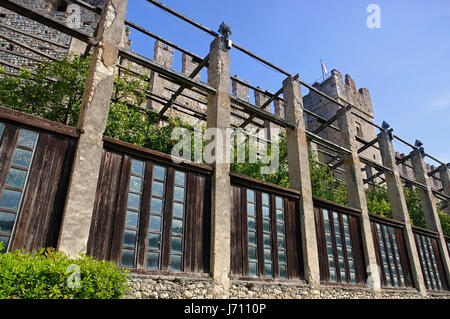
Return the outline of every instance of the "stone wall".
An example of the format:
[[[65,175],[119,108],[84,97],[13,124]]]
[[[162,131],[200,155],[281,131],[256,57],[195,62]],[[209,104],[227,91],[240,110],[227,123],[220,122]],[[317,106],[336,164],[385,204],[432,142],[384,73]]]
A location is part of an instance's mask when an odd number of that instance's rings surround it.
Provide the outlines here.
[[[313,288],[303,281],[294,281],[272,282],[248,281],[233,281],[230,290],[230,299],[375,299],[408,299],[439,298],[450,299],[450,292],[444,292],[428,293],[427,297],[422,297],[416,289],[383,289],[378,294],[366,287],[356,287],[337,285],[322,285],[319,287]],[[213,286],[211,279],[207,278],[190,278],[135,274],[129,274],[129,290],[126,294],[125,298],[130,299],[209,299],[213,296],[212,292]]]
[[[25,35],[20,34],[4,28],[0,28],[0,34],[40,51],[53,57],[59,59],[68,54],[72,39],[67,35],[10,11],[0,7],[0,23],[4,24],[39,37],[58,43],[60,46],[35,39]],[[21,0],[24,4],[49,15],[65,23],[70,23],[77,28],[89,33],[93,33],[98,23],[98,16],[90,11],[64,0],[59,1],[53,0]],[[10,42],[4,39],[0,39],[0,49],[12,52],[0,52],[0,60],[14,65],[18,67],[27,67],[32,68],[37,63],[36,59],[44,61],[48,59],[16,44]],[[101,5],[105,0],[86,0],[84,1],[94,5]],[[14,52],[18,53],[34,59],[29,59],[12,54]],[[16,70],[10,67],[4,67],[8,72],[15,72]],[[66,4],[60,7],[61,2]]]

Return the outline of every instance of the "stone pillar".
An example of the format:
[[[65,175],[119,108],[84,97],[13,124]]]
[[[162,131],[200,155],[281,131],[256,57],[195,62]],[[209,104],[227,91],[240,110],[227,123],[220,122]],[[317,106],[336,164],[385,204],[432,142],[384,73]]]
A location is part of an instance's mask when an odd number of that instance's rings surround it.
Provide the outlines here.
[[[418,182],[426,186],[426,190],[418,187],[424,214],[425,220],[429,229],[438,233],[438,239],[440,252],[442,257],[448,283],[450,286],[450,260],[446,242],[443,233],[437,208],[435,199],[432,190],[431,183],[427,174],[427,168],[424,160],[423,149],[422,147],[411,152],[411,160],[416,180]]]
[[[380,291],[380,275],[378,269],[370,219],[368,211],[362,174],[360,160],[358,153],[358,145],[355,138],[355,123],[351,112],[343,112],[338,119],[339,127],[341,131],[343,146],[352,152],[348,155],[344,155],[344,164],[345,174],[344,178],[348,189],[349,205],[361,211],[361,224],[362,244],[364,253],[364,257],[367,269],[367,274],[373,284],[372,288],[376,291]]]
[[[303,259],[305,267],[305,279],[313,286],[317,286],[320,282],[319,264],[314,212],[308,153],[306,133],[303,116],[303,107],[300,82],[290,77],[283,82],[283,93],[285,104],[286,119],[290,119],[297,129],[286,129],[287,139],[288,159],[290,187],[301,192],[300,205],[300,218],[302,242],[303,254]]]
[[[442,182],[443,190],[444,194],[450,197],[450,165],[448,164],[446,165],[440,165],[439,170],[440,178]],[[448,215],[450,215],[450,200],[447,200],[447,205],[444,211]]]
[[[378,139],[382,161],[383,165],[391,169],[394,174],[385,174],[386,182],[394,219],[404,222],[405,227],[403,232],[409,260],[416,289],[423,295],[426,295],[426,288],[416,245],[408,211],[402,183],[399,172],[398,167],[396,163],[395,154],[392,142],[392,137],[388,131],[381,131],[378,135]]]
[[[103,149],[103,133],[105,129],[108,115],[114,80],[114,72],[118,55],[118,48],[125,28],[124,23],[127,7],[127,1],[119,0],[108,0],[101,16],[98,36],[99,44],[94,49],[89,73],[83,98],[83,102],[78,123],[81,134],[77,144],[73,167],[68,190],[58,247],[62,251],[71,256],[86,252],[96,193],[98,179]]]
[[[230,170],[230,164],[217,159],[213,165],[214,169],[214,173],[212,180],[211,221],[211,270],[214,282],[214,298],[227,298],[231,282],[229,276],[231,265],[231,244],[230,240],[231,232],[231,188],[229,172]],[[217,94],[208,94],[207,113],[207,128],[214,128],[225,137],[226,128],[230,128],[230,116],[231,110],[229,93],[230,91],[230,77],[229,68],[230,64],[229,53],[225,46],[223,46],[222,39],[218,37],[211,43],[208,73],[208,84],[217,90]],[[216,154],[221,151],[225,155],[225,142],[222,149],[216,150]]]

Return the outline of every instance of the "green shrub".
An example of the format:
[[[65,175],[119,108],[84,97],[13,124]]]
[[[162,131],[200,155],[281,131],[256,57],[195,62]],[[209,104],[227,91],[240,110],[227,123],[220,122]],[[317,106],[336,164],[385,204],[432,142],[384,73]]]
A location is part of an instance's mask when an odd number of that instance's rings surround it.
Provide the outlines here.
[[[373,189],[369,188],[365,190],[368,210],[370,213],[378,215],[385,217],[392,218],[392,208],[389,199],[388,193],[386,187],[375,186]]]
[[[104,261],[98,261],[91,257],[83,256],[75,259],[71,259],[62,253],[51,249],[44,249],[38,252],[28,253],[17,251],[12,253],[0,254],[0,299],[114,299],[122,297],[126,288],[126,271],[116,268],[112,263]],[[80,273],[78,283],[75,271],[78,266]]]

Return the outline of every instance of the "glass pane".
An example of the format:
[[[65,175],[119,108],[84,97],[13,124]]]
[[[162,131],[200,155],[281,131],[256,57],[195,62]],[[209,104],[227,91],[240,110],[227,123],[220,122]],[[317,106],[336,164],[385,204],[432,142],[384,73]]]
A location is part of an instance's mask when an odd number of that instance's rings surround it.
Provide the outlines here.
[[[36,132],[21,129],[19,134],[18,145],[26,147],[34,148],[35,143],[37,139],[38,135]]]
[[[174,200],[180,201],[184,201],[185,194],[185,190],[184,188],[175,186],[174,191]]]
[[[6,185],[19,188],[23,188],[25,183],[25,180],[27,175],[27,171],[11,168],[8,174],[6,182]]]
[[[171,248],[173,253],[174,252],[181,253],[182,251],[182,238],[176,237],[172,237]]]
[[[284,235],[284,226],[283,224],[279,224],[278,222],[277,227],[278,236],[279,235]]]
[[[330,270],[330,281],[332,282],[336,282],[337,278],[336,277],[336,272],[334,270]]]
[[[166,168],[162,166],[156,165],[155,164],[153,171],[153,179],[165,180],[165,178]]]
[[[254,191],[249,189],[247,189],[247,201],[255,202]]]
[[[282,278],[286,278],[286,266],[282,265],[279,266],[280,273],[280,277]]]
[[[329,215],[327,210],[325,209],[323,209],[323,217],[326,224],[329,220]]]
[[[272,256],[271,249],[264,249],[264,260],[267,261],[272,261]]]
[[[283,208],[283,202],[281,197],[276,197],[276,208],[281,208],[279,209]]]
[[[265,277],[271,277],[272,275],[272,264],[264,264],[264,273]]]
[[[255,205],[252,203],[247,203],[247,212],[248,216],[255,216]]]
[[[138,210],[140,209],[140,202],[141,196],[136,194],[130,193],[128,195],[128,208],[130,208]]]
[[[150,269],[158,269],[159,267],[159,253],[149,252],[148,251],[147,262],[147,268]]]
[[[277,221],[282,222],[284,222],[284,215],[282,210],[278,210],[278,208],[276,212],[277,217]]]
[[[18,209],[22,193],[20,191],[16,191],[4,189],[2,195],[1,194],[2,197],[0,201],[0,207],[3,208],[11,209],[16,210]]]
[[[138,220],[139,216],[138,213],[130,211],[127,211],[126,216],[126,226],[133,227],[137,227],[138,225]]]
[[[285,248],[285,244],[284,239],[283,237],[278,237],[278,248],[283,249]]]
[[[12,213],[2,212],[0,212],[0,231],[3,232],[12,232],[12,231],[16,217],[16,214]]]
[[[143,175],[144,167],[144,162],[136,160],[132,160],[132,167],[131,169],[132,173],[136,174],[137,175]]]
[[[264,242],[264,246],[269,247],[271,247],[271,236],[266,234],[264,234],[263,237]]]
[[[12,164],[21,166],[26,167],[28,168],[31,162],[32,154],[32,152],[27,150],[19,149],[17,148],[14,153],[12,161]]]
[[[278,258],[280,263],[282,263],[286,262],[286,258],[285,251],[283,250],[279,250],[278,253]]]
[[[268,220],[263,220],[263,231],[266,232],[270,232],[270,221]]]
[[[123,249],[122,251],[121,266],[128,267],[132,267],[134,266],[135,252],[134,250],[128,249]]]
[[[3,132],[4,128],[4,124],[2,123],[0,123],[0,139],[1,139]]]
[[[257,258],[257,251],[255,247],[249,247],[249,260],[256,260]]]
[[[133,248],[136,244],[136,231],[130,230],[125,230],[124,235],[124,239],[123,244],[126,246],[133,246]]]
[[[183,218],[184,214],[184,204],[180,203],[174,203],[173,210],[173,216],[176,217]]]
[[[172,233],[175,234],[180,234],[180,236],[183,232],[183,221],[181,220],[174,219],[172,222]]]
[[[149,244],[148,244],[150,249],[154,249],[159,250],[160,248],[160,234],[158,234],[150,233],[149,236]]]
[[[270,212],[269,207],[263,206],[262,208],[263,218],[270,218]]]
[[[184,186],[185,184],[185,177],[187,175],[183,172],[179,171],[175,171],[175,185],[180,186]]]
[[[142,188],[142,178],[134,176],[131,176],[130,179],[130,191],[137,192],[141,192]]]
[[[251,244],[256,245],[256,233],[251,231],[249,231],[248,234],[248,243]]]
[[[162,211],[162,199],[152,198],[151,203],[151,211],[154,212],[161,213]]]
[[[268,206],[269,204],[269,197],[267,193],[262,193],[262,205],[264,205]]]
[[[250,262],[249,265],[249,275],[254,277],[257,276],[257,263],[253,262]]]
[[[149,225],[150,230],[162,231],[161,230],[161,222],[162,218],[159,216],[151,215],[150,220],[150,227]]]
[[[248,218],[248,229],[256,230],[254,229],[256,229],[255,218],[249,217]]]
[[[179,255],[171,255],[170,262],[170,266],[171,270],[176,271],[181,271],[182,257]]]
[[[160,182],[154,181],[153,180],[152,187],[152,196],[162,197],[164,192],[164,184]]]

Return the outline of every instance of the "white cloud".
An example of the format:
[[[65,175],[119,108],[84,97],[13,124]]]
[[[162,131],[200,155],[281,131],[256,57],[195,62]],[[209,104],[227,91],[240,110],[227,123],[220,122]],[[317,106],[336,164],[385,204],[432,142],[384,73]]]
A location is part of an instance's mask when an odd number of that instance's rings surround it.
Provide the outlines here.
[[[438,95],[431,99],[429,103],[427,103],[428,107],[432,110],[437,110],[450,109],[450,89],[449,89],[444,92]]]

